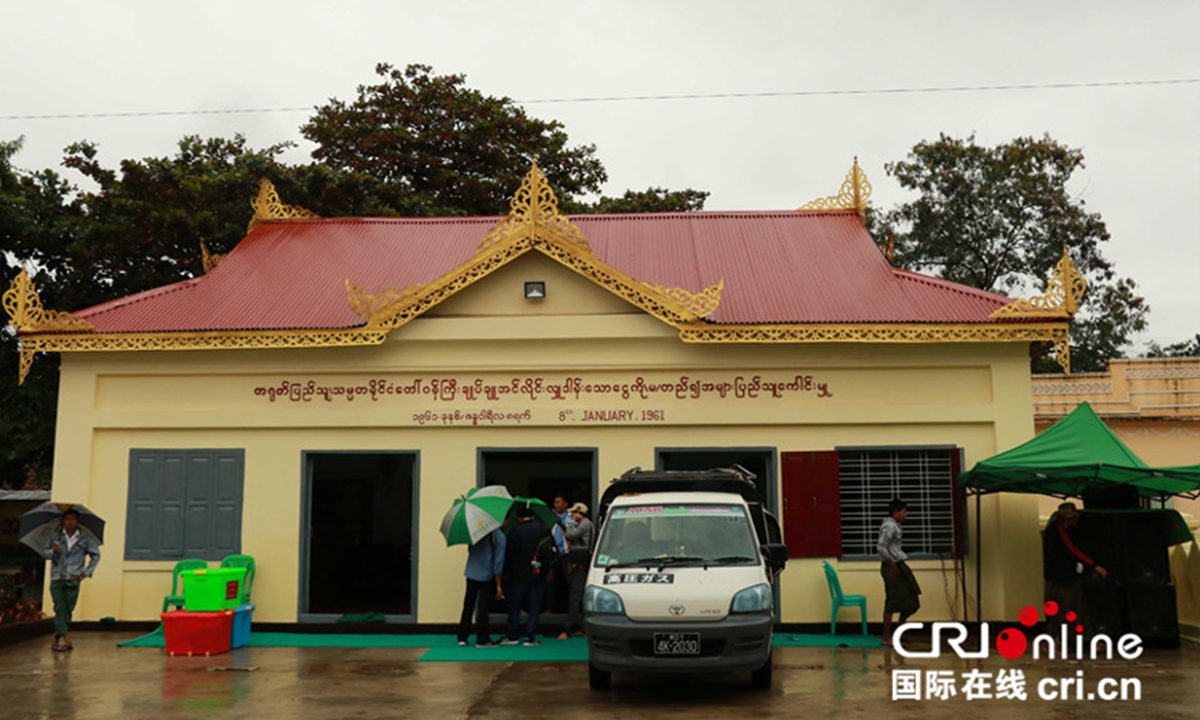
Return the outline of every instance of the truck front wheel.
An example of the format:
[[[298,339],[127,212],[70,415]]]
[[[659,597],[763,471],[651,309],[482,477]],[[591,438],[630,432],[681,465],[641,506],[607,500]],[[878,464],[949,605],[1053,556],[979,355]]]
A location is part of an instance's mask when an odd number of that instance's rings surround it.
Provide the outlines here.
[[[593,664],[589,662],[589,684],[592,690],[598,690],[600,691],[609,690],[611,686],[611,673],[599,669]]]
[[[767,659],[763,666],[751,673],[751,686],[756,689],[769,689],[772,684],[772,674],[773,670],[772,655],[769,654]]]

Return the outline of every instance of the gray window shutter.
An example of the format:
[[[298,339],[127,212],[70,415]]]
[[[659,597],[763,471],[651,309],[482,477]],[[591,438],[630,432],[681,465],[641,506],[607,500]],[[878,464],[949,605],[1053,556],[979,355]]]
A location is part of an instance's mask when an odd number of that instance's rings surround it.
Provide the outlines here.
[[[132,450],[130,460],[130,476],[126,526],[125,559],[150,559],[156,557],[158,552],[159,497],[158,454],[153,451]]]
[[[185,548],[186,557],[211,559],[210,539],[213,512],[214,488],[212,453],[192,451],[187,454]]]
[[[160,490],[159,520],[157,557],[166,559],[184,557],[186,477],[186,466],[184,453],[175,451],[159,451],[158,469]]]
[[[241,553],[242,504],[244,484],[244,451],[214,451],[213,456],[213,479],[212,532],[209,543],[210,550],[221,557]]]
[[[240,553],[244,457],[244,450],[136,450],[131,450],[125,557],[129,559],[179,559],[185,557],[219,560],[227,555]]]

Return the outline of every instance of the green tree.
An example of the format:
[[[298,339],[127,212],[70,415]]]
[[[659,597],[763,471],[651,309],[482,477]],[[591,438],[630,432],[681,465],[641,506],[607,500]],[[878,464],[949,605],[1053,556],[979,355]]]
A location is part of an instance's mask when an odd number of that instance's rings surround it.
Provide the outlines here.
[[[44,358],[35,364],[24,385],[18,385],[19,353],[17,337],[10,327],[5,327],[0,333],[0,405],[5,409],[0,415],[0,487],[48,486],[50,482],[58,389],[57,357]],[[18,272],[10,265],[18,258],[29,261],[34,272],[53,258],[53,248],[61,244],[62,229],[75,212],[69,204],[76,190],[52,171],[23,172],[13,167],[12,160],[21,148],[22,140],[0,141],[0,250],[10,266],[7,274],[10,278]],[[60,297],[54,278],[47,273],[40,273],[39,282],[45,281],[51,297]]]
[[[1044,290],[1065,245],[1088,282],[1089,290],[1072,327],[1072,370],[1103,370],[1108,360],[1123,355],[1135,333],[1145,329],[1148,307],[1133,280],[1118,277],[1100,247],[1111,238],[1099,214],[1086,211],[1083,200],[1072,198],[1066,186],[1074,172],[1085,166],[1083,154],[1048,137],[1024,137],[993,147],[979,146],[973,136],[961,140],[942,135],[935,141],[922,141],[913,148],[906,160],[886,164],[887,172],[918,197],[887,212],[871,228],[881,245],[894,236],[896,265],[990,291],[1019,296]],[[1048,370],[1048,364],[1037,362],[1034,370]]]
[[[301,129],[302,134],[317,145],[312,157],[329,167],[372,175],[419,200],[419,215],[506,215],[512,195],[528,169],[531,159],[536,159],[561,201],[569,201],[580,195],[598,192],[608,177],[592,145],[570,147],[562,123],[532,118],[510,99],[488,96],[465,85],[465,74],[435,75],[431,66],[414,64],[401,71],[383,62],[374,69],[382,82],[357,87],[357,99],[348,103],[335,98],[320,108]]]
[[[644,191],[627,191],[620,197],[611,197],[603,196],[593,203],[573,207],[568,205],[567,210],[577,213],[596,213],[605,214],[700,211],[710,193],[691,189],[673,191],[660,187],[651,187]]]
[[[1152,358],[1195,357],[1200,357],[1200,332],[1193,337],[1164,347],[1155,342],[1151,341],[1145,357]]]
[[[82,193],[73,201],[76,221],[62,233],[62,242],[47,259],[48,267],[64,285],[67,296],[59,306],[76,309],[204,274],[199,246],[202,240],[212,252],[225,253],[244,237],[253,212],[249,201],[257,193],[259,178],[270,178],[287,202],[302,206],[322,216],[389,216],[407,210],[407,200],[374,177],[315,165],[291,166],[280,163],[278,157],[290,146],[285,142],[254,150],[239,133],[231,139],[184,137],[173,156],[121,161],[119,172],[104,167],[96,160],[96,146],[83,141],[68,147],[64,165],[77,170],[97,185],[97,191]]]
[[[621,197],[588,201],[587,196],[599,193],[608,176],[592,145],[571,146],[562,123],[533,117],[507,97],[493,97],[467,87],[464,74],[437,75],[429,65],[411,64],[402,71],[382,62],[375,67],[379,83],[359,86],[354,101],[331,99],[301,127],[302,135],[317,145],[312,157],[329,168],[373,176],[408,200],[401,214],[421,216],[506,215],[512,196],[535,159],[551,184],[565,213],[611,213],[685,211],[702,209],[707,193],[690,189],[673,191],[658,187],[627,192]]]

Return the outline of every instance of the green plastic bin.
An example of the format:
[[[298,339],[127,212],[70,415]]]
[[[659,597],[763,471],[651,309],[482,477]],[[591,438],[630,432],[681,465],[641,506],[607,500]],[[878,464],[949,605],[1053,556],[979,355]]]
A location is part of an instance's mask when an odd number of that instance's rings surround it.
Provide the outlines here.
[[[184,589],[184,610],[191,612],[216,612],[241,606],[241,601],[246,572],[246,568],[216,568],[181,572]]]

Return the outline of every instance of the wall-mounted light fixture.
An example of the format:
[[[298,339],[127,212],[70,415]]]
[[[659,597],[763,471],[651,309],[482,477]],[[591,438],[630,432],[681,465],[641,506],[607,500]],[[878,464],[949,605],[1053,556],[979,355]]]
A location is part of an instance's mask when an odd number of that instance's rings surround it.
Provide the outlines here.
[[[531,281],[524,284],[524,297],[527,299],[544,299],[546,295],[545,281]]]

